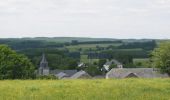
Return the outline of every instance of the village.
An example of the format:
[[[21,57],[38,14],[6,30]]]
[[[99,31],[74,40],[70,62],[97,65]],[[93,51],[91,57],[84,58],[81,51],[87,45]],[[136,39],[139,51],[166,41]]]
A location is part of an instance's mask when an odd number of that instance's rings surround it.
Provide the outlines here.
[[[170,0],[0,0],[0,100],[170,100]]]
[[[50,69],[48,65],[48,62],[46,58],[45,54],[42,54],[42,57],[39,68],[38,69],[37,74],[41,76],[46,75],[53,75],[57,77],[59,79],[112,79],[116,78],[120,79],[125,78],[167,78],[170,76],[166,73],[161,73],[159,69],[157,68],[123,68],[123,64],[114,59],[110,61],[107,61],[103,66],[101,70],[104,74],[99,76],[95,76],[93,77],[89,75],[86,71],[80,70],[58,70],[60,69],[50,70]],[[79,62],[78,67],[86,67],[84,63],[80,63]],[[109,68],[112,64],[116,64],[116,68],[112,68],[113,69],[109,70],[110,68]]]

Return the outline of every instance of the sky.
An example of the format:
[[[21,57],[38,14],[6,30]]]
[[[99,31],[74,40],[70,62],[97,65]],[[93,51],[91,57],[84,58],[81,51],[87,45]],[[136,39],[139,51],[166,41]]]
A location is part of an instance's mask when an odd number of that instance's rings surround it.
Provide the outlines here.
[[[170,0],[0,0],[0,38],[33,37],[84,37],[107,38],[122,38],[120,39],[127,38],[153,38],[170,39]]]

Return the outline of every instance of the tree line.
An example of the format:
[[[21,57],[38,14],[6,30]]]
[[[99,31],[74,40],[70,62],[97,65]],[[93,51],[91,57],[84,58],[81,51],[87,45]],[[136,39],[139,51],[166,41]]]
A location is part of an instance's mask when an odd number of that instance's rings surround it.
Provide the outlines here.
[[[80,60],[79,57],[75,58],[68,55],[69,51],[65,50],[52,49],[48,48],[44,49],[40,48],[36,49],[27,49],[19,51],[12,50],[9,46],[5,45],[0,45],[0,79],[34,79],[35,77],[35,71],[39,65],[39,62],[41,58],[42,51],[46,53],[47,54],[47,58],[49,62],[49,65],[51,69],[76,69],[77,65],[77,62]],[[150,56],[146,55],[151,58],[150,62],[152,66],[156,68],[160,68],[162,72],[165,72],[170,74],[170,43],[168,42],[166,43],[162,43],[155,48],[152,52],[153,53],[148,53],[146,54],[151,54]],[[144,55],[141,50],[141,53],[133,51],[131,52],[119,51],[110,50],[112,51],[106,51],[102,52],[111,55],[110,59],[115,58],[125,64],[131,64],[133,56],[134,57],[136,57]],[[101,68],[103,63],[107,60],[103,59],[100,59],[99,63],[89,64],[90,67],[89,67],[84,70],[87,70],[90,74],[94,75],[100,73],[99,68]],[[78,56],[80,54],[74,53]]]

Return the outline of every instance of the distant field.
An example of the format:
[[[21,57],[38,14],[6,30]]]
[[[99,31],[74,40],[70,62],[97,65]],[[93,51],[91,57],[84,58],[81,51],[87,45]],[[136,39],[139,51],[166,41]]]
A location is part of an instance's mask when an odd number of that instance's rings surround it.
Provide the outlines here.
[[[87,55],[81,55],[81,62],[87,63],[91,62],[90,63],[98,62],[100,60],[98,59],[91,59],[90,62]]]
[[[140,48],[137,48],[133,49],[116,49],[119,51],[142,51],[144,49]]]
[[[22,80],[24,81],[18,80],[12,80],[0,81],[0,100],[170,100],[170,79],[124,79],[118,80],[114,79],[116,80]]]
[[[80,57],[81,62],[89,63],[87,62],[89,62],[88,57],[88,55],[81,55],[81,59]]]
[[[83,50],[86,50],[91,48],[92,49],[96,49],[96,46],[103,47],[107,47],[111,45],[114,46],[119,46],[122,44],[120,43],[109,43],[105,44],[83,44],[77,45],[67,46],[65,47],[72,51],[76,50],[80,48]]]
[[[170,42],[170,40],[168,39],[166,40],[157,40],[157,43],[158,45],[163,42]]]

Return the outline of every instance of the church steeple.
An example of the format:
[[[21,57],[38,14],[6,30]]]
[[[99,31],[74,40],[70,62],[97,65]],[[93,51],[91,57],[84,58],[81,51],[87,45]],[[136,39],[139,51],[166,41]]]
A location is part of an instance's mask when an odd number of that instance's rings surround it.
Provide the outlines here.
[[[42,60],[41,58],[40,65],[38,73],[39,71],[39,75],[49,75],[50,69],[49,71],[48,62],[46,58],[44,52],[42,55]]]
[[[48,63],[44,53],[43,52],[42,57],[40,64],[40,67],[44,68],[48,68]]]

